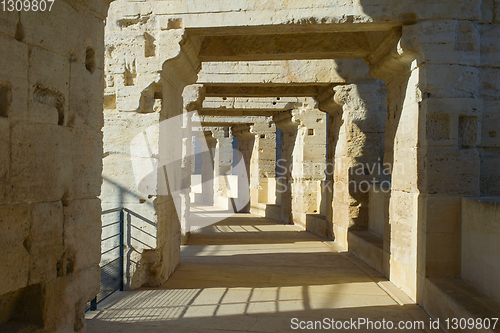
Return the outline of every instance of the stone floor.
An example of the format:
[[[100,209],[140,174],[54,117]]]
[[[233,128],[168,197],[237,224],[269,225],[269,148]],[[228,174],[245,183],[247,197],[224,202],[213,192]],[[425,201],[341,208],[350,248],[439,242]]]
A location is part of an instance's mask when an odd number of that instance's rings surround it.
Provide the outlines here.
[[[292,329],[292,318],[302,321],[321,321],[325,318],[344,321],[352,319],[367,318],[373,322],[385,320],[394,322],[394,332],[423,331],[419,330],[396,329],[399,321],[424,321],[427,328],[429,321],[428,315],[381,275],[331,242],[324,241],[307,232],[297,230],[294,226],[278,224],[272,220],[248,214],[236,214],[215,225],[196,230],[192,233],[187,246],[183,246],[181,264],[166,284],[159,288],[117,293],[101,304],[97,311],[87,313],[88,333],[121,332],[280,332],[299,331]],[[387,331],[358,326],[354,329],[341,329],[335,331],[382,332]]]

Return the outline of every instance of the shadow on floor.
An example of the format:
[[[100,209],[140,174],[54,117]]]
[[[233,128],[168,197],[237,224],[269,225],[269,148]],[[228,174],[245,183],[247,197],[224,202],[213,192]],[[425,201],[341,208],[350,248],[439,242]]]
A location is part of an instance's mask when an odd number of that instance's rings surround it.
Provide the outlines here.
[[[429,318],[418,305],[398,301],[381,286],[385,278],[377,272],[358,263],[351,255],[340,251],[330,242],[322,241],[308,232],[298,231],[291,226],[279,224],[267,219],[247,214],[238,214],[214,225],[196,230],[182,249],[180,265],[166,283],[158,288],[145,288],[135,291],[119,293],[88,317],[88,333],[121,332],[281,332],[298,331],[291,328],[293,317],[302,320],[344,320],[368,318],[373,322],[377,320],[406,321],[422,320],[428,324]],[[355,331],[364,332],[378,331],[367,327]],[[407,332],[412,330],[391,330],[393,332]],[[345,332],[354,330],[343,329],[336,331]],[[313,328],[311,332],[322,331]]]

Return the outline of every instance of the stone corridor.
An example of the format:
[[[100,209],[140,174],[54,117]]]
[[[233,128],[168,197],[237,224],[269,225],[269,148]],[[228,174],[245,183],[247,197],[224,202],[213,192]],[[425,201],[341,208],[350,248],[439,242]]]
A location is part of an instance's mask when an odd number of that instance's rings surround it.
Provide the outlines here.
[[[291,318],[316,321],[331,318],[341,321],[360,318],[398,322],[430,321],[428,315],[383,276],[332,242],[323,240],[292,225],[279,224],[273,220],[250,214],[235,214],[216,224],[193,231],[188,242],[181,250],[181,264],[166,283],[158,288],[143,288],[139,290],[117,293],[101,304],[97,311],[87,313],[88,333],[127,332],[272,332],[296,331],[291,328]],[[218,215],[213,210],[203,216]],[[359,327],[357,331],[373,331]]]
[[[0,15],[0,276],[0,333],[87,333],[86,309],[99,307],[88,320],[89,332],[287,331],[293,329],[291,319],[359,318],[413,321],[431,317],[447,332],[500,332],[500,0],[241,0],[104,0],[5,0]],[[99,303],[104,291],[125,290],[107,303]],[[450,318],[468,321],[457,330],[444,326]]]

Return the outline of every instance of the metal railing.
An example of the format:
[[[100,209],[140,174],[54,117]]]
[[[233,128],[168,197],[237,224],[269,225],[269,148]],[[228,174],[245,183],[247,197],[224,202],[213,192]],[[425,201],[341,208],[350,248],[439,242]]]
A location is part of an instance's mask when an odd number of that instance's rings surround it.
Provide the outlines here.
[[[93,311],[97,309],[97,304],[115,292],[124,288],[124,212],[125,208],[116,208],[101,212],[102,216],[114,213],[119,213],[119,219],[110,223],[103,224],[102,229],[102,235],[104,236],[101,240],[101,253],[100,274],[101,276],[100,291],[92,301],[88,303],[85,310],[89,310]],[[115,233],[112,228],[113,226],[117,226]]]

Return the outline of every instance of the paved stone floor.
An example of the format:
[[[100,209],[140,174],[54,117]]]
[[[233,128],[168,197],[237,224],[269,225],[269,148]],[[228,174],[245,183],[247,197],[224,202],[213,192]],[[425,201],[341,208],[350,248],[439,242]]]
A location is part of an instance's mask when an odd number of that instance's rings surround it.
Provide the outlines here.
[[[427,327],[429,320],[428,315],[381,275],[331,242],[326,242],[307,232],[300,231],[293,226],[279,224],[272,220],[248,214],[236,214],[215,225],[206,227],[193,232],[187,245],[183,246],[181,264],[166,284],[159,288],[149,288],[136,291],[116,293],[101,304],[97,311],[87,313],[87,324],[89,333],[122,332],[173,332],[177,333],[216,332],[294,332],[292,318],[297,318],[296,324],[308,325],[307,321],[322,321],[326,318],[338,321],[366,318],[372,321],[393,321],[395,329],[400,321],[424,321]],[[389,330],[359,327],[335,330],[339,332],[384,332]],[[423,331],[393,329],[394,332]],[[308,332],[323,331],[314,328]]]

